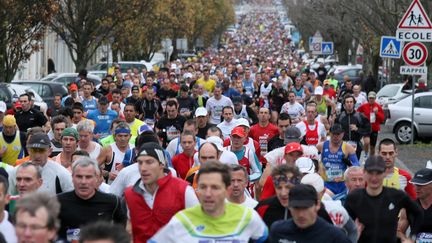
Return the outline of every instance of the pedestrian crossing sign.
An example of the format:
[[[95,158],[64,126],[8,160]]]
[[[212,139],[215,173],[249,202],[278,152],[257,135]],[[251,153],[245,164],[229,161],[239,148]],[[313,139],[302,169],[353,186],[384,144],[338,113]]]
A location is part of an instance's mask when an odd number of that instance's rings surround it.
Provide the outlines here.
[[[334,47],[333,42],[322,42],[321,51],[323,56],[324,55],[332,55],[333,53],[333,51]]]
[[[388,36],[382,36],[381,38],[380,53],[380,57],[387,58],[400,58],[401,56],[401,48],[402,46],[400,41],[398,41],[396,37]]]

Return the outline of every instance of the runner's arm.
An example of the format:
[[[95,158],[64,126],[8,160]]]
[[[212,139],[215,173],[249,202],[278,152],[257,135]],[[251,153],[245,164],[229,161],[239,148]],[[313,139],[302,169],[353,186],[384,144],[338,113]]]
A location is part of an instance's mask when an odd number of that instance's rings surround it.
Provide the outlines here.
[[[249,151],[249,161],[251,168],[251,173],[252,173],[249,177],[250,182],[254,182],[258,180],[261,177],[262,173],[262,168],[256,155],[250,150]]]

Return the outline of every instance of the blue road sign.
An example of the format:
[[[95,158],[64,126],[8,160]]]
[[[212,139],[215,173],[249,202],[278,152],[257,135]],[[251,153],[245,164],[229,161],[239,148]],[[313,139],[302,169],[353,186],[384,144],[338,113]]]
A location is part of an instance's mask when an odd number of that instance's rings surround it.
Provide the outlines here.
[[[401,49],[402,47],[401,42],[396,39],[396,37],[388,36],[382,36],[381,38],[380,51],[380,57],[387,58],[400,58],[401,56]]]
[[[332,55],[334,51],[334,46],[333,42],[322,42],[322,46],[321,51],[322,51],[322,55]]]

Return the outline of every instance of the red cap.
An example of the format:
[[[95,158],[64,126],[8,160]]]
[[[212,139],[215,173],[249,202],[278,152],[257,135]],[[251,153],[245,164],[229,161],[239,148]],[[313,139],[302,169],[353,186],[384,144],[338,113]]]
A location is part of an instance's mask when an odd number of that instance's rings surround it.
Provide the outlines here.
[[[22,108],[22,106],[20,102],[21,101],[16,101],[15,104],[15,108]]]
[[[303,150],[301,144],[297,142],[290,142],[292,143],[288,143],[285,147],[285,154],[287,154],[297,151],[302,153],[303,155]]]
[[[71,85],[70,83],[69,90],[72,91],[78,91],[78,87],[77,84],[73,83]]]
[[[231,133],[232,136],[236,135],[243,138],[244,137],[246,137],[246,133],[243,127],[238,126],[234,128]]]

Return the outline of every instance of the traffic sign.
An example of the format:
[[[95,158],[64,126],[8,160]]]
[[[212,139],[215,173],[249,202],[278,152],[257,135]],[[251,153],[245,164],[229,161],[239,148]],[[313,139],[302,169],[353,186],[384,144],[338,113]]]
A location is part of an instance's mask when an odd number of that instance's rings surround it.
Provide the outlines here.
[[[399,23],[398,28],[396,34],[397,39],[401,41],[413,41],[432,42],[432,24],[421,3],[419,0],[414,0],[411,4]]]
[[[333,54],[334,46],[333,42],[322,42],[321,49],[323,55],[331,55]]]
[[[400,58],[401,54],[401,46],[402,48],[401,42],[396,39],[396,37],[388,36],[382,36],[381,38],[380,51],[380,57],[387,58]]]
[[[423,66],[400,66],[400,74],[405,75],[427,75],[427,67]]]
[[[411,66],[419,66],[423,64],[426,60],[428,55],[428,51],[424,44],[423,44],[419,42],[410,42],[404,46],[402,54],[405,63]]]

